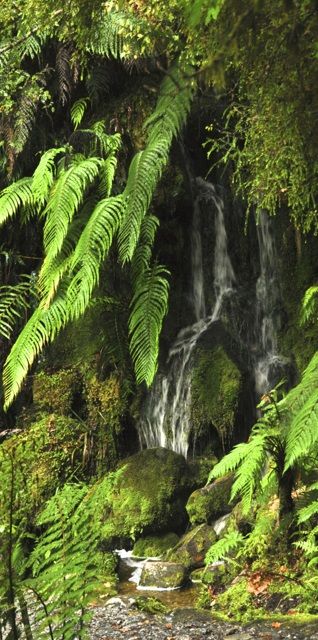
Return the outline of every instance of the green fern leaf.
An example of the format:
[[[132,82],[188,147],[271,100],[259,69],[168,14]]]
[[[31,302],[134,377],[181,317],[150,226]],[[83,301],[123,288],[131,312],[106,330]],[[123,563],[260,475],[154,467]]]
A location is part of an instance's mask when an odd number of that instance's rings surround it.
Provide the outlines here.
[[[151,269],[146,269],[136,283],[136,290],[131,305],[131,313],[129,321],[130,344],[130,348],[135,367],[136,378],[138,383],[145,382],[150,387],[156,372],[159,343],[159,337],[163,319],[167,311],[167,306],[169,286],[165,276],[168,275],[168,271],[158,264]]]
[[[87,107],[89,100],[89,98],[81,98],[75,102],[72,106],[70,116],[71,114],[71,120],[75,129],[79,128],[78,127],[81,123],[84,117]]]
[[[57,255],[61,249],[69,227],[75,213],[81,204],[86,190],[93,183],[99,172],[102,162],[100,158],[88,158],[75,163],[68,170],[62,170],[60,175],[52,188],[49,200],[44,213],[46,217],[44,228],[44,245],[46,253],[51,259]]]
[[[43,154],[37,167],[33,175],[32,183],[31,187],[36,201],[38,201],[42,206],[46,202],[48,195],[53,183],[55,175],[55,160],[58,155],[66,152],[66,147],[62,147],[58,148],[50,149]]]
[[[300,411],[296,413],[296,414],[290,425],[286,439],[286,462],[285,471],[294,464],[296,460],[306,455],[311,449],[318,439],[318,392],[315,390],[306,402]]]
[[[25,312],[30,306],[30,294],[34,292],[33,280],[31,276],[27,275],[24,275],[18,284],[10,286],[7,285],[0,287],[0,335],[8,340],[10,340],[15,327]]]
[[[16,214],[20,208],[29,206],[33,204],[32,178],[26,177],[28,178],[23,178],[5,188],[1,193],[0,200],[0,225],[1,225]]]
[[[220,560],[226,559],[228,555],[242,545],[244,541],[242,534],[237,531],[228,532],[223,538],[219,540],[211,546],[206,555],[205,560],[205,565],[207,566],[216,562]]]

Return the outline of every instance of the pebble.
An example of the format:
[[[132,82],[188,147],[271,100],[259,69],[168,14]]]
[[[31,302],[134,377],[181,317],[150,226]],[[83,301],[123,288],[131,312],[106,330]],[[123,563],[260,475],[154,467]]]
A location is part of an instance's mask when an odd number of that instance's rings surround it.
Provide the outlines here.
[[[153,615],[138,611],[134,598],[116,597],[107,601],[104,606],[95,607],[93,617],[90,625],[89,640],[239,640],[318,640],[316,629],[310,628],[310,632],[291,630],[286,628],[274,629],[269,622],[265,624],[258,623],[244,627],[213,620],[210,615],[193,610],[180,610],[164,615]]]

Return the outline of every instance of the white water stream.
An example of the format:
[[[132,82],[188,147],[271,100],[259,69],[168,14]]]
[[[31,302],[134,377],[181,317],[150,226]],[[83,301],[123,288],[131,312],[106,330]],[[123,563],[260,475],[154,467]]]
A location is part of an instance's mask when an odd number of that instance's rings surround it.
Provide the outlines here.
[[[235,281],[235,276],[228,252],[224,213],[224,202],[217,194],[213,185],[199,178],[196,182],[198,194],[195,202],[191,238],[191,255],[192,269],[191,298],[196,322],[180,331],[169,352],[167,363],[167,375],[157,375],[145,406],[144,412],[139,424],[139,433],[142,446],[151,447],[161,446],[170,448],[186,457],[189,445],[191,392],[191,357],[201,335],[219,318],[224,298],[232,292]],[[214,279],[213,284],[215,302],[210,314],[206,315],[203,266],[202,262],[201,215],[200,204],[204,200],[215,211],[215,223]]]

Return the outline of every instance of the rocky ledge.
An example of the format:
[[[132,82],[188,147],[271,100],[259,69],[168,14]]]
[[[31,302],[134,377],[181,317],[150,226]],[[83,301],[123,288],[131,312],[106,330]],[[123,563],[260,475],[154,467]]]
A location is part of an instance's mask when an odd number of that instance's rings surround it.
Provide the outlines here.
[[[117,597],[111,599],[102,606],[96,606],[90,628],[89,640],[243,640],[318,640],[318,630],[317,625],[309,625],[295,629],[284,627],[275,628],[269,623],[257,623],[244,627],[228,624],[213,620],[209,614],[190,609],[179,609],[171,613],[160,615],[154,615],[141,611],[137,607],[137,601],[133,598]]]

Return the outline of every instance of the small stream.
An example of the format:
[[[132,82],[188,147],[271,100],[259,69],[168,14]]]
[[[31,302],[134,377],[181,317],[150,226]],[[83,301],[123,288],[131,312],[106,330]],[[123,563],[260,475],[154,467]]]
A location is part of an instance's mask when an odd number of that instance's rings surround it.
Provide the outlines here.
[[[135,558],[128,552],[121,550],[117,552],[119,556],[119,567],[118,571],[119,581],[119,588],[118,590],[119,596],[128,596],[135,597],[139,595],[151,597],[155,597],[168,607],[168,609],[179,609],[195,607],[196,598],[198,594],[198,584],[190,583],[187,587],[172,589],[158,589],[142,587],[139,586],[139,581],[142,569],[146,559]],[[146,558],[154,560],[159,558]]]

